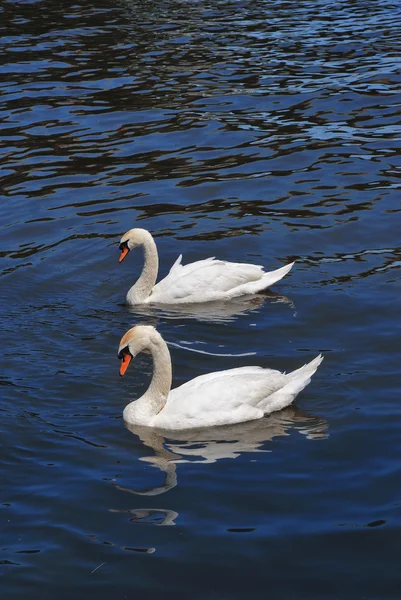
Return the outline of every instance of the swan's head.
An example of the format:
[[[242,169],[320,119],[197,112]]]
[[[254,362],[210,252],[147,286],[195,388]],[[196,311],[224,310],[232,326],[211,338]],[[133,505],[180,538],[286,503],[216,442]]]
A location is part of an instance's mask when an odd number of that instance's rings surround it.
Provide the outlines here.
[[[148,351],[150,350],[153,344],[158,342],[160,336],[153,326],[137,325],[127,331],[121,339],[118,351],[118,357],[121,361],[120,370],[120,376],[124,375],[132,359],[141,352]]]
[[[135,248],[135,247],[143,245],[146,239],[147,239],[151,236],[147,230],[138,228],[133,228],[126,232],[121,238],[119,248],[121,253],[119,258],[119,262],[122,262],[127,255],[129,251]]]

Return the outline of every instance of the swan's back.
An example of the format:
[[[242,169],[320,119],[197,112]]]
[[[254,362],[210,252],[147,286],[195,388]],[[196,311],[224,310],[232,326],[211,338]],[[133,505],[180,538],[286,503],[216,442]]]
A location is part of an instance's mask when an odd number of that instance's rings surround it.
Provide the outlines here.
[[[198,302],[205,298],[212,300],[222,298],[230,291],[244,284],[260,280],[264,273],[262,266],[229,262],[218,260],[213,257],[185,265],[181,264],[182,254],[173,265],[167,277],[154,286],[151,297],[151,302],[158,302],[158,298],[165,303],[169,302],[173,303],[179,301]]]
[[[290,405],[299,392],[305,387],[323,359],[320,354],[314,360],[293,372],[285,374],[275,370],[254,366],[244,367],[206,374],[196,378],[171,391],[164,407],[154,419],[153,425],[162,428],[175,429],[187,429],[237,423],[257,419]]]
[[[202,375],[170,391],[166,405],[156,418],[155,424],[159,427],[165,426],[169,428],[173,422],[180,428],[192,428],[196,426],[212,426],[236,423],[256,419],[263,416],[263,410],[257,406],[263,399],[277,391],[284,385],[286,376],[277,371],[258,367],[243,367]]]
[[[204,393],[212,397],[215,393],[220,395],[221,400],[217,399],[211,402],[215,407],[217,402],[224,405],[225,401],[222,396],[227,396],[231,398],[242,395],[240,391],[248,389],[249,395],[256,394],[262,385],[264,392],[272,393],[280,388],[286,382],[286,375],[276,370],[264,368],[259,366],[246,366],[205,374],[197,377],[172,390],[169,396],[169,403],[171,397],[177,396],[177,398],[183,394],[188,397],[192,395],[201,397]]]

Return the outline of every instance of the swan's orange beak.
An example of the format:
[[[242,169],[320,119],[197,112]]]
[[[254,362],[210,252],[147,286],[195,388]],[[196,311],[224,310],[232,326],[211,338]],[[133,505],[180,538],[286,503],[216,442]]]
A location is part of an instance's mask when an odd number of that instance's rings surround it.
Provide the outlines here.
[[[133,357],[129,354],[124,354],[121,360],[120,371],[119,370],[120,376],[123,376],[125,373],[129,365],[132,358]]]
[[[126,246],[121,249],[121,253],[119,258],[119,262],[121,263],[127,255],[129,251],[128,247]]]

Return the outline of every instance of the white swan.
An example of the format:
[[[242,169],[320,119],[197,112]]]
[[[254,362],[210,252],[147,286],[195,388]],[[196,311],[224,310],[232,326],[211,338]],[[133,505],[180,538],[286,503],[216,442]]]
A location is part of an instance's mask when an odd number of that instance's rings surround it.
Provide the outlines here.
[[[153,359],[153,375],[150,386],[144,395],[126,406],[123,413],[124,420],[129,423],[168,430],[180,430],[233,424],[258,419],[272,412],[279,410],[291,404],[297,395],[308,383],[323,359],[321,355],[297,370],[287,374],[257,366],[251,366],[210,373],[198,377],[172,390],[172,368],[169,350],[161,335],[152,326],[138,325],[127,331],[121,340],[117,356],[121,359],[120,375],[123,376],[132,358],[142,351],[151,352]]]
[[[264,272],[262,266],[242,263],[235,263],[218,260],[213,257],[185,265],[181,264],[182,256],[181,254],[171,268],[169,274],[155,286],[158,272],[158,254],[156,245],[150,233],[144,229],[135,228],[130,230],[123,235],[120,241],[120,263],[125,258],[129,251],[138,246],[144,246],[144,268],[138,280],[128,291],[126,299],[129,305],[154,303],[161,304],[196,303],[230,299],[240,296],[255,294],[266,289],[284,277],[290,271],[294,262],[271,272]]]

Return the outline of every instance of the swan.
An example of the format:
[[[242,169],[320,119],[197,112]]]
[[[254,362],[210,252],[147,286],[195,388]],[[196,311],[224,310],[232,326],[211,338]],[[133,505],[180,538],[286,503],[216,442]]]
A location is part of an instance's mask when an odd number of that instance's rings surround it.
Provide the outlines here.
[[[123,261],[129,251],[138,246],[143,246],[144,252],[144,268],[138,280],[128,291],[126,299],[128,305],[145,304],[175,304],[208,302],[218,300],[225,300],[245,295],[255,294],[266,289],[284,277],[291,269],[294,262],[271,272],[264,272],[263,266],[241,263],[234,263],[216,259],[213,257],[185,265],[181,264],[182,256],[181,254],[171,268],[169,274],[155,286],[158,272],[158,254],[156,245],[152,236],[146,229],[135,228],[128,231],[122,236],[119,247],[121,252],[119,262]]]
[[[307,385],[323,359],[321,355],[297,370],[287,374],[257,366],[242,367],[201,375],[171,391],[172,375],[171,357],[166,343],[154,327],[147,325],[137,325],[126,332],[119,343],[118,357],[121,361],[120,376],[124,375],[132,359],[140,352],[150,352],[153,359],[153,376],[149,387],[143,396],[127,405],[122,415],[126,423],[174,431],[234,424],[259,419],[268,414],[282,409],[292,403],[299,392]]]

